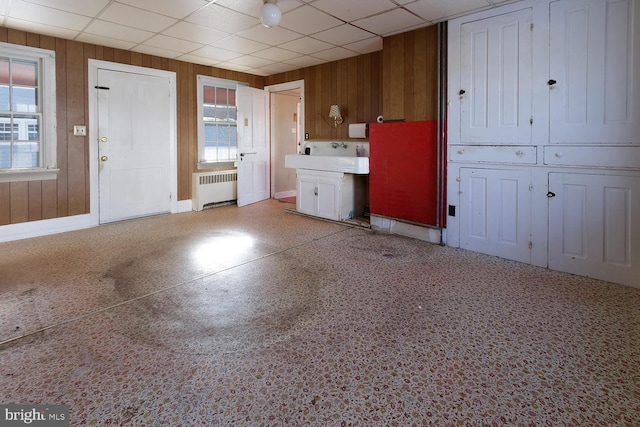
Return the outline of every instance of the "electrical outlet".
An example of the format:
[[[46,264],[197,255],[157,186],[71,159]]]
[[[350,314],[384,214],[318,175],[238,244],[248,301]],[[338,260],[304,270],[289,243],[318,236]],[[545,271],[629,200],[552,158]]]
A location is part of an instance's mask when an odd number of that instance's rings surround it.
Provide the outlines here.
[[[75,136],[86,136],[86,126],[82,125],[74,125],[73,130],[74,137]]]
[[[309,140],[310,138],[310,136],[308,132],[306,133],[305,134],[305,140]]]

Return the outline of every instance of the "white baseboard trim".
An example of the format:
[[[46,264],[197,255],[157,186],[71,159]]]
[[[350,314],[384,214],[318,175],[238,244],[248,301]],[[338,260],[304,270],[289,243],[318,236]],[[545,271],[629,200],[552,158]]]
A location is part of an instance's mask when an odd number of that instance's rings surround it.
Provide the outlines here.
[[[371,229],[392,234],[396,234],[421,240],[436,244],[441,244],[441,229],[409,223],[385,217],[372,214],[370,218]]]
[[[182,200],[177,202],[176,210],[176,214],[177,213],[191,212],[193,210],[192,201],[191,199],[187,200]]]
[[[297,195],[297,191],[295,190],[292,190],[288,191],[278,192],[274,194],[274,198],[277,199],[289,197],[296,197]]]
[[[6,242],[28,238],[48,235],[89,228],[94,226],[90,214],[72,216],[43,220],[0,226],[0,242]]]

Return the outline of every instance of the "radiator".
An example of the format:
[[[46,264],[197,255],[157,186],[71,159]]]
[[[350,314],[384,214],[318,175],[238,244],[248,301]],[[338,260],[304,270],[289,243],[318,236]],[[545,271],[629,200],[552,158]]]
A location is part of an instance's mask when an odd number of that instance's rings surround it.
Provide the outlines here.
[[[193,184],[192,209],[199,212],[209,205],[237,200],[237,171],[226,170],[224,171],[219,171],[199,173],[192,173]]]

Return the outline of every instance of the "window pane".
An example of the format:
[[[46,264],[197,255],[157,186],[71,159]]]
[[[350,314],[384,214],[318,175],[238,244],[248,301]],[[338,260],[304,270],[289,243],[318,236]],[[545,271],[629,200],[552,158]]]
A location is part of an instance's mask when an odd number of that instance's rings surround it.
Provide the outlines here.
[[[13,61],[11,68],[11,81],[13,85],[29,86],[33,87],[37,87],[37,62],[27,61]]]
[[[0,168],[11,168],[11,143],[7,141],[0,141]]]
[[[16,112],[37,112],[37,95],[36,88],[32,88],[18,87],[14,86],[12,92],[12,110]]]
[[[11,125],[11,121],[10,117],[5,116],[1,116],[3,117],[0,117],[0,141],[10,141],[14,138],[12,138]]]
[[[14,115],[13,121],[14,131],[17,134],[14,136],[14,140],[29,141],[39,141],[39,117],[34,115],[32,116]]]
[[[210,86],[203,86],[203,103],[206,104],[214,104],[215,102],[215,88]]]
[[[0,86],[0,111],[9,111],[10,109],[9,92],[9,86],[1,85]]]
[[[13,147],[13,151],[14,163],[13,167],[18,168],[31,168],[39,166],[39,144],[36,142],[14,142]]]
[[[9,59],[7,58],[0,58],[0,84],[4,85],[8,85],[10,83],[9,74]]]

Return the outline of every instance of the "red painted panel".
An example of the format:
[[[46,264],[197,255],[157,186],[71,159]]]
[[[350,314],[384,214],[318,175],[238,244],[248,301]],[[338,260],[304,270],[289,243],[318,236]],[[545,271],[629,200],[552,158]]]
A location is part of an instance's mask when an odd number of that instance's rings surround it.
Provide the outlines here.
[[[370,212],[374,214],[430,225],[437,225],[437,121],[420,121],[418,122],[378,123],[370,123]]]

